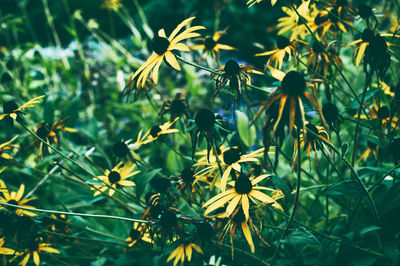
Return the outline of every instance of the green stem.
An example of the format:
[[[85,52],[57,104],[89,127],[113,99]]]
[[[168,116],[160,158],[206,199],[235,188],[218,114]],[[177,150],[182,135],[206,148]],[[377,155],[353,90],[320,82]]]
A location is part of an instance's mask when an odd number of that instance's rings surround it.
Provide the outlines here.
[[[59,214],[70,215],[74,216],[87,217],[100,218],[109,219],[113,219],[126,221],[144,223],[148,224],[152,224],[152,221],[143,220],[125,217],[115,216],[110,215],[94,214],[77,213],[71,212],[59,211],[43,209],[33,208],[16,205],[3,202],[0,202],[0,205],[6,206],[29,211],[42,213]]]

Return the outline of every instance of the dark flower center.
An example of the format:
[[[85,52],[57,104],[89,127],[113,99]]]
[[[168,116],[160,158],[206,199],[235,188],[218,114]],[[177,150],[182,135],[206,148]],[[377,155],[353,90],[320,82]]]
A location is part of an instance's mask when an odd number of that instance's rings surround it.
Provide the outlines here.
[[[200,236],[200,237],[205,238],[209,238],[213,235],[213,231],[211,226],[209,222],[205,221],[203,222],[202,222],[197,225],[197,229]]]
[[[173,227],[177,225],[178,221],[176,214],[172,211],[171,210],[167,210],[167,211],[163,213],[160,219],[160,222],[161,226],[166,227],[164,228],[169,228]]]
[[[372,8],[364,4],[363,4],[359,6],[359,13],[360,17],[365,19],[369,18],[372,14]]]
[[[371,42],[373,39],[375,35],[373,31],[371,29],[367,28],[362,32],[362,41],[365,42]]]
[[[13,199],[10,200],[6,203],[14,205],[19,205],[17,201]]]
[[[36,134],[41,138],[44,139],[48,137],[50,133],[49,127],[48,123],[42,123],[39,127]]]
[[[291,71],[286,74],[281,83],[281,88],[284,93],[289,95],[292,96],[297,96],[301,95],[304,91],[306,87],[306,82],[303,75],[298,72],[294,71]]]
[[[233,76],[238,75],[240,71],[240,67],[238,63],[237,62],[233,60],[229,60],[225,65],[224,70],[226,75],[229,76]]]
[[[183,100],[174,99],[171,103],[170,112],[174,114],[181,114],[185,113],[186,106]]]
[[[371,149],[375,149],[377,146],[378,145],[368,140],[367,142],[367,146]]]
[[[138,230],[134,229],[133,228],[130,232],[130,236],[132,240],[138,240],[140,238],[140,234],[141,234]]]
[[[159,55],[163,55],[167,50],[170,44],[169,40],[163,37],[157,36],[151,42],[151,44],[153,51]]]
[[[123,142],[118,142],[114,144],[112,148],[114,154],[119,157],[123,157],[127,155],[129,153],[129,149],[127,145]]]
[[[276,42],[278,49],[283,49],[290,45],[291,44],[289,39],[285,37],[281,36],[277,36]]]
[[[245,221],[245,217],[244,213],[242,209],[239,209],[238,211],[233,218],[233,220],[236,224],[240,224]]]
[[[160,205],[154,205],[156,206],[151,206],[150,209],[150,214],[153,219],[157,219],[163,210],[163,207]]]
[[[168,192],[168,191],[170,187],[170,181],[169,179],[160,177],[161,178],[153,178],[150,182],[151,186],[156,190],[156,192],[160,193],[164,193]]]
[[[190,183],[191,184],[194,180],[194,175],[195,173],[193,169],[189,167],[190,168],[186,168],[181,172],[181,176],[182,180],[186,183]]]
[[[31,252],[36,251],[38,250],[39,246],[39,239],[34,239],[33,241],[33,239],[27,243],[27,247]]]
[[[13,101],[8,101],[3,104],[3,110],[5,114],[9,114],[14,112],[14,110],[18,109],[18,105]]]
[[[252,184],[250,180],[246,176],[242,176],[242,175],[236,180],[235,185],[235,189],[237,193],[242,194],[247,194],[251,192],[252,188]]]
[[[322,109],[323,114],[328,123],[331,123],[337,120],[339,115],[339,112],[336,106],[337,105],[335,105],[331,103],[328,103],[324,105]]]
[[[385,54],[387,51],[388,46],[387,45],[385,40],[379,35],[375,35],[377,36],[374,36],[370,43],[370,44],[367,49],[367,50],[371,55],[378,56]]]
[[[216,43],[211,37],[207,37],[204,42],[205,48],[207,50],[211,50],[215,47]]]
[[[314,42],[312,46],[312,50],[317,54],[322,53],[324,51],[322,46],[323,45],[318,42]]]
[[[115,171],[111,171],[108,176],[109,182],[112,184],[114,184],[120,181],[121,179],[121,177],[119,173]]]
[[[314,22],[316,25],[320,25],[328,20],[328,17],[326,16],[321,15],[323,14],[319,14],[315,17]]]
[[[228,165],[230,165],[237,162],[239,159],[240,161],[241,152],[236,148],[230,148],[230,149],[224,152],[223,155],[224,162]]]
[[[332,10],[331,11],[328,15],[330,20],[331,20],[332,23],[336,23],[338,22],[338,18],[339,14],[338,15],[338,11],[336,8]]]
[[[309,122],[306,126],[307,130],[309,130],[313,132],[314,134],[318,135],[318,130],[316,126],[310,123]],[[317,139],[317,137],[312,134],[308,134],[307,136],[307,140],[308,142],[313,141]]]
[[[384,119],[388,117],[389,117],[390,113],[389,115],[389,108],[386,106],[384,106],[380,108],[379,109],[377,113],[378,118],[380,119]]]
[[[200,130],[208,130],[212,128],[213,128],[216,119],[214,113],[208,109],[204,108],[202,109],[200,109],[196,115],[195,120],[196,125],[197,125]]]
[[[159,132],[161,132],[161,128],[157,125],[156,125],[152,127],[150,131],[150,135],[154,138],[155,138],[157,137]]]

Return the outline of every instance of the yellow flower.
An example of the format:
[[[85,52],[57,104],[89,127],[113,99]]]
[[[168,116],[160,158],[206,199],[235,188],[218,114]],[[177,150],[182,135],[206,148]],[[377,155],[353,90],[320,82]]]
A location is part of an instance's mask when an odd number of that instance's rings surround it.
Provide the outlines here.
[[[101,180],[105,184],[101,185],[94,185],[94,188],[90,188],[97,191],[93,195],[96,196],[109,189],[109,195],[111,196],[115,193],[115,189],[120,186],[135,186],[135,183],[126,179],[135,175],[141,171],[133,171],[137,165],[128,162],[121,167],[122,163],[123,162],[119,162],[111,171],[106,170],[104,176],[98,176],[97,178]],[[93,179],[96,180],[98,179]]]
[[[253,119],[255,120],[266,110],[267,114],[266,123],[266,127],[272,126],[272,131],[275,133],[279,127],[283,129],[283,125],[288,122],[289,128],[291,133],[296,121],[300,121],[300,127],[304,129],[305,127],[305,117],[303,101],[303,97],[310,101],[321,117],[324,122],[321,108],[317,99],[313,97],[310,92],[306,91],[306,87],[312,87],[315,95],[316,95],[316,90],[314,84],[307,84],[307,83],[303,75],[299,72],[293,71],[286,73],[268,66],[271,71],[273,77],[281,81],[281,86],[274,90],[267,100],[259,102],[263,105],[259,110]],[[296,115],[296,113],[300,113],[300,116]],[[282,119],[284,113],[285,115],[284,119]],[[278,105],[273,103],[279,103],[279,107]]]
[[[262,2],[264,0],[248,0],[246,4],[248,5],[248,8],[252,7],[253,5],[257,3],[257,4]],[[271,6],[274,6],[276,4],[277,0],[271,0]]]
[[[36,208],[25,204],[27,203],[35,199],[35,198],[26,199],[22,199],[23,197],[24,192],[25,188],[24,184],[21,184],[18,191],[17,192],[13,191],[10,194],[9,191],[3,180],[0,179],[0,191],[3,195],[3,197],[0,197],[0,202],[21,206],[21,207]],[[36,216],[36,214],[30,211],[19,209],[17,208],[15,211],[16,214],[19,215]],[[4,209],[4,207],[0,205],[0,209]],[[4,170],[6,168],[3,168],[0,172]]]
[[[40,239],[36,239],[31,242],[34,242],[30,244],[30,248],[25,250],[25,252],[20,254],[16,254],[16,256],[21,256],[25,255],[21,262],[19,264],[23,266],[25,266],[29,261],[32,256],[36,266],[40,265],[40,258],[39,254],[43,251],[51,253],[60,254],[59,250],[56,249],[52,247],[50,243],[40,243]],[[13,260],[16,258],[15,256]],[[34,249],[32,248],[35,247]]]
[[[214,33],[212,37],[209,36],[205,38],[197,39],[203,42],[202,44],[199,44],[189,47],[193,50],[203,50],[202,55],[201,53],[200,64],[202,58],[205,53],[211,53],[212,57],[217,59],[217,63],[219,60],[219,50],[233,50],[237,49],[233,47],[228,45],[222,44],[218,42],[222,35],[225,34],[226,30],[222,31],[218,31]]]
[[[133,225],[133,229],[132,229],[128,238],[126,238],[126,241],[129,242],[129,247],[131,247],[141,240],[148,243],[152,243],[152,239],[148,231],[146,224],[142,223],[134,222]]]
[[[355,63],[356,67],[358,67],[368,46],[372,43],[376,43],[377,42],[382,38],[379,37],[388,37],[399,38],[400,36],[389,33],[385,34],[375,34],[371,29],[367,28],[362,32],[362,38],[349,43],[345,46],[345,47],[353,45],[357,45],[356,46],[354,50],[355,58]],[[385,41],[386,45],[389,46],[392,44],[387,41]]]
[[[274,67],[280,69],[283,63],[283,61],[286,55],[288,55],[289,59],[290,60],[292,53],[295,55],[296,51],[295,47],[297,43],[295,40],[291,41],[285,37],[281,36],[278,36],[276,41],[277,43],[277,49],[272,50],[261,53],[255,54],[255,56],[270,56],[270,57],[265,65],[269,65],[273,62],[275,62]]]
[[[139,75],[137,82],[137,87],[144,86],[149,75],[153,68],[153,75],[152,75],[154,83],[157,84],[158,82],[158,74],[159,68],[164,58],[174,68],[180,72],[181,69],[175,57],[171,51],[176,50],[186,51],[190,51],[190,49],[187,45],[178,42],[190,38],[200,36],[200,34],[193,32],[199,30],[206,28],[202,26],[197,26],[191,27],[178,34],[181,29],[186,25],[192,21],[196,17],[192,17],[185,20],[179,24],[167,39],[164,29],[159,30],[158,35],[152,41],[152,48],[154,52],[140,68],[131,76],[131,80],[135,79],[136,76]]]
[[[230,174],[233,169],[239,172],[241,171],[241,163],[246,163],[253,162],[257,163],[260,161],[257,159],[263,156],[264,148],[261,148],[248,154],[241,154],[237,148],[224,148],[219,156],[219,159],[221,168],[225,169],[223,173],[219,173],[222,175],[220,187],[221,191],[225,191],[227,182]],[[198,176],[205,175],[210,175],[212,176],[215,171],[219,169],[218,163],[215,156],[210,157],[210,161],[207,161],[207,157],[200,158],[198,162],[194,166],[203,166],[206,167],[197,173]]]
[[[152,142],[156,140],[162,135],[176,133],[180,131],[177,129],[171,129],[171,127],[179,118],[180,117],[176,117],[173,121],[169,121],[165,123],[162,125],[156,125],[151,128],[146,134],[145,132],[146,139],[145,139],[140,143],[142,144],[146,144]]]
[[[367,148],[363,153],[357,162],[359,162],[368,158],[371,154],[372,153],[377,161],[378,157],[378,152],[379,146],[375,143],[372,142],[368,140],[367,143]]]
[[[398,120],[398,117],[392,116],[390,110],[387,106],[378,106],[378,105],[373,97],[373,108],[371,108],[367,105],[365,105],[369,112],[369,117],[368,117],[364,114],[360,114],[360,119],[366,119],[370,120],[373,119],[377,119],[381,122],[382,126],[382,130],[384,130],[389,124],[390,123],[392,128],[396,128]],[[357,114],[353,116],[357,119]]]
[[[5,113],[0,115],[0,120],[5,119],[3,118],[9,117],[14,120],[16,120],[19,116],[21,119],[21,115],[24,109],[34,107],[34,104],[39,103],[39,99],[46,97],[43,94],[42,96],[36,97],[30,100],[21,106],[19,108],[18,105],[13,101],[8,101],[3,104],[3,112]]]
[[[291,31],[290,40],[296,39],[300,35],[300,39],[304,39],[309,33],[307,29],[302,21],[295,11],[290,8],[286,7],[282,7],[282,11],[288,15],[280,18],[278,20],[277,28],[281,30],[278,31],[278,35],[281,35],[286,32]],[[311,1],[303,1],[296,10],[300,15],[307,23],[313,20],[310,14],[310,9],[314,8],[314,4],[310,6]]]
[[[117,11],[122,7],[122,3],[121,5],[120,0],[105,0],[102,5],[101,8],[106,9]]]
[[[21,253],[14,250],[9,248],[3,247],[3,245],[5,242],[5,238],[3,237],[4,238],[0,238],[0,254],[3,255],[14,255],[19,254]]]
[[[230,188],[222,192],[209,200],[202,206],[203,208],[207,207],[204,216],[223,206],[228,203],[226,210],[226,216],[229,216],[235,211],[236,207],[241,206],[247,221],[249,217],[249,205],[250,207],[249,198],[255,203],[260,204],[256,200],[260,201],[263,204],[273,205],[272,206],[283,211],[281,205],[277,203],[274,199],[267,195],[261,192],[260,190],[266,190],[274,192],[275,190],[270,188],[261,186],[257,186],[257,184],[266,178],[271,176],[270,174],[266,174],[258,176],[259,177],[252,176],[249,178],[241,173],[236,181],[229,182]]]
[[[342,61],[340,57],[334,47],[334,45],[326,45],[315,41],[312,45],[307,44],[306,48],[308,51],[308,53],[304,54],[303,57],[308,57],[307,61],[307,65],[317,73],[326,76],[329,72],[328,70],[333,67],[333,64],[337,66],[342,66]],[[333,59],[333,62],[329,59]]]
[[[42,123],[38,125],[38,127],[35,132],[38,136],[49,144],[51,139],[58,147],[59,145],[59,136],[60,132],[65,131],[65,132],[76,133],[79,131],[73,128],[67,127],[62,123],[64,123],[66,119],[59,119],[59,120],[51,125],[48,123]],[[42,142],[37,139],[35,139],[33,145],[38,145],[39,148],[38,153],[41,158],[43,158],[43,142]],[[48,146],[48,153],[51,153],[52,150]]]
[[[199,245],[192,243],[182,243],[182,244],[178,246],[175,250],[172,251],[167,260],[167,262],[168,262],[173,259],[174,259],[173,265],[175,266],[177,265],[180,260],[182,266],[187,257],[187,261],[191,261],[193,249],[197,251],[199,253],[203,254],[203,252]]]
[[[7,153],[4,152],[4,151],[13,149],[14,148],[19,148],[19,146],[18,145],[14,145],[10,144],[19,136],[15,136],[10,140],[4,143],[0,144],[0,158],[6,159],[8,160],[12,160],[13,158],[12,156]]]
[[[312,151],[316,152],[316,151],[324,149],[327,155],[331,155],[327,145],[321,141],[315,136],[312,134],[304,134],[303,129],[301,129],[299,139],[300,137],[300,148],[307,150],[308,157],[309,159]],[[321,126],[316,126],[308,122],[305,127],[331,144],[330,139],[328,134],[325,128]],[[292,162],[293,162],[292,167],[292,171],[297,162],[297,156],[299,156],[298,146],[297,143],[297,138],[294,144],[294,152]],[[315,159],[317,163],[317,153],[315,153]]]

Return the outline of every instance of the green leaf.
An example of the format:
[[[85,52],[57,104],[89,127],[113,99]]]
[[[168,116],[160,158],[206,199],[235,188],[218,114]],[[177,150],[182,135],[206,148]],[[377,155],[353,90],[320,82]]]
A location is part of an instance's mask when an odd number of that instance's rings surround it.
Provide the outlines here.
[[[292,204],[293,200],[293,196],[289,187],[285,180],[275,175],[271,177],[271,180],[274,184],[276,186],[280,189],[281,189],[284,195],[286,200],[287,200],[289,204]]]
[[[303,227],[299,227],[301,228],[295,230],[294,232],[289,235],[284,239],[280,242],[295,245],[303,244],[301,245],[309,244],[320,245],[320,242],[313,234]]]
[[[241,139],[246,146],[249,147],[253,146],[255,144],[256,136],[256,130],[254,125],[253,124],[250,128],[250,122],[247,116],[244,112],[238,110],[235,112],[237,117],[237,122],[238,132]]]
[[[325,195],[334,196],[343,195],[347,195],[352,197],[356,199],[359,199],[365,196],[364,192],[361,189],[359,184],[352,180],[347,180],[330,186],[326,188],[321,191],[321,194]]]
[[[364,102],[366,102],[374,96],[377,92],[381,90],[381,88],[373,88],[375,89],[371,89],[366,92]],[[360,105],[356,98],[355,98],[354,98],[348,107],[350,109],[358,109]],[[364,93],[361,93],[357,98],[358,98],[361,103],[362,94]]]

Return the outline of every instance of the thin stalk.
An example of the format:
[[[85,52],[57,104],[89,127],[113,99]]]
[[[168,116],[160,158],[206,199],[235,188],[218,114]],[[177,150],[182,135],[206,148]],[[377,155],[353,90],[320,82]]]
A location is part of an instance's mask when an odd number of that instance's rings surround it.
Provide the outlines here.
[[[34,208],[20,206],[3,202],[0,202],[0,205],[29,211],[42,213],[59,214],[69,215],[73,216],[88,217],[97,218],[112,219],[126,221],[144,223],[148,224],[152,224],[152,221],[143,220],[125,217],[116,216],[99,214],[91,214],[79,213],[60,211],[51,210]]]
[[[361,111],[363,107],[366,94],[367,91],[371,80],[372,75],[371,73],[367,73],[366,82],[363,92],[361,102],[358,110],[357,117],[356,127],[354,135],[352,156],[351,159],[351,165],[354,166],[354,165],[358,143],[358,135],[360,123],[361,113]]]
[[[297,147],[298,153],[297,160],[298,158],[297,167],[297,182],[296,191],[293,208],[292,207],[292,212],[290,216],[284,231],[281,236],[277,246],[273,254],[271,261],[271,265],[272,265],[277,255],[283,239],[285,238],[294,219],[294,217],[296,213],[299,199],[301,184],[301,158],[300,137],[300,133],[298,129],[297,136]]]
[[[44,10],[46,17],[48,23],[50,28],[57,47],[58,49],[62,49],[62,45],[55,27],[52,15],[51,15],[47,0],[42,0],[43,6],[44,6]],[[70,69],[70,65],[66,56],[62,53],[61,52],[60,56],[64,66],[68,71]]]

